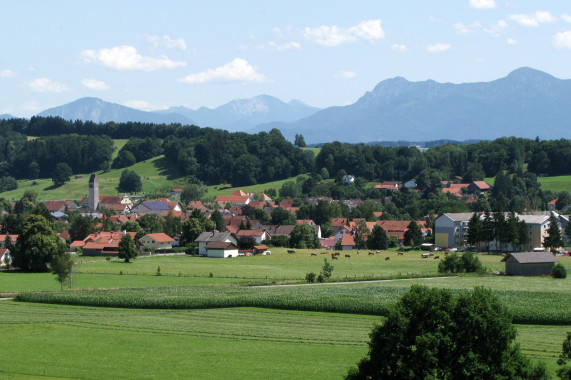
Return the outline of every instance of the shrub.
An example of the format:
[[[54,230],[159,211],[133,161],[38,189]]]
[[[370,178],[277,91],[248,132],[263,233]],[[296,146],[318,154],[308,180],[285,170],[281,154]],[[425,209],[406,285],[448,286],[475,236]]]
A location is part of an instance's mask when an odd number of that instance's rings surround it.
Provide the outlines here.
[[[553,268],[552,271],[552,277],[554,278],[561,279],[565,279],[567,275],[567,271],[565,266],[561,263],[556,263]]]
[[[306,274],[305,278],[306,282],[311,283],[315,282],[317,276],[316,273],[312,272],[310,272]]]
[[[478,257],[470,252],[464,252],[462,256],[459,256],[456,252],[448,254],[439,264],[438,267],[438,271],[441,273],[462,273],[464,272],[469,273],[478,272],[482,272],[484,269]]]
[[[317,281],[321,283],[324,283],[326,280],[323,274],[324,273],[320,273],[317,277]]]

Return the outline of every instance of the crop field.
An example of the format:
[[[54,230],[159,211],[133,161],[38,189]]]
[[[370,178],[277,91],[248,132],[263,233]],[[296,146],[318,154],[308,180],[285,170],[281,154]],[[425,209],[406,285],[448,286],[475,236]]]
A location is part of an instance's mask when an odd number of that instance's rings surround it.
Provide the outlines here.
[[[3,354],[8,358],[34,358],[34,360],[0,360],[0,376],[10,378],[50,377],[61,378],[115,378],[119,379],[178,378],[215,379],[246,378],[299,379],[339,379],[366,354],[369,333],[374,325],[382,322],[382,318],[374,316],[248,308],[193,310],[134,310],[2,302],[0,306],[0,333],[4,341],[19,343],[3,345]],[[518,326],[518,339],[524,351],[532,357],[545,360],[552,372],[567,328],[559,326]]]

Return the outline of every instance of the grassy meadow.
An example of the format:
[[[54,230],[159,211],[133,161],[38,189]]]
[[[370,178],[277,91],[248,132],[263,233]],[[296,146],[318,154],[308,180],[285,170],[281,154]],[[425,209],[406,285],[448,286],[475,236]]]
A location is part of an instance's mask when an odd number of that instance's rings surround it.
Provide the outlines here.
[[[556,280],[549,277],[509,277],[498,275],[465,275],[443,278],[390,280],[379,282],[305,285],[301,280],[308,271],[320,272],[325,257],[330,261],[331,255],[311,256],[311,250],[302,250],[290,255],[282,249],[274,249],[271,256],[261,256],[220,259],[179,256],[139,257],[129,264],[115,259],[77,257],[74,280],[74,290],[61,292],[54,275],[0,272],[0,292],[37,291],[20,295],[21,302],[0,301],[0,333],[5,342],[18,342],[4,348],[6,357],[28,357],[34,360],[0,360],[0,377],[21,379],[43,376],[58,378],[133,378],[248,378],[321,379],[342,378],[367,352],[368,335],[375,323],[381,323],[386,309],[414,284],[443,287],[458,293],[477,286],[492,288],[522,325],[518,325],[518,341],[527,355],[545,361],[553,375],[564,337],[571,324],[571,278]],[[348,278],[401,276],[415,272],[435,276],[438,260],[421,258],[418,251],[407,252],[402,257],[392,250],[371,256],[363,252],[350,251],[334,262],[334,281]],[[490,270],[503,270],[499,256],[480,254],[480,258]],[[293,286],[244,286],[273,283],[294,282]],[[571,266],[571,257],[559,257],[566,266]],[[161,269],[161,277],[156,275],[158,265]]]

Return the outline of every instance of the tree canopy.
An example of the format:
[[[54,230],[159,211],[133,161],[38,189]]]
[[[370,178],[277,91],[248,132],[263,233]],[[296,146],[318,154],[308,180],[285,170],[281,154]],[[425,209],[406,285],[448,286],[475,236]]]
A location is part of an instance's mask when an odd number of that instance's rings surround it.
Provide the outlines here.
[[[127,263],[132,259],[137,258],[137,253],[134,242],[132,238],[129,234],[125,234],[121,239],[119,243],[118,249],[119,253],[118,252],[118,257],[122,259]]]
[[[478,288],[455,297],[450,290],[414,285],[388,313],[385,323],[374,328],[371,334],[368,356],[361,360],[357,368],[350,369],[347,379],[484,379],[497,378],[546,379],[545,367],[532,365],[529,359],[523,355],[519,347],[515,342],[516,332],[507,309],[490,290]]]

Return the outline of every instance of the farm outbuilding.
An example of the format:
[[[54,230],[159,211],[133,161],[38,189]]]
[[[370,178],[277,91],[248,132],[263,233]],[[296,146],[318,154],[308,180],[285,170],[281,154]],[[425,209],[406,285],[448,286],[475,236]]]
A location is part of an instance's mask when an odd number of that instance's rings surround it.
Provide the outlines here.
[[[533,276],[548,275],[552,273],[553,266],[558,260],[551,252],[519,252],[517,253],[512,253],[505,257],[501,262],[505,262],[505,272],[507,275],[528,276]]]

